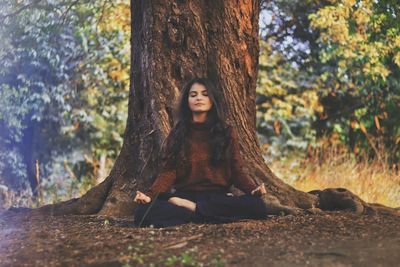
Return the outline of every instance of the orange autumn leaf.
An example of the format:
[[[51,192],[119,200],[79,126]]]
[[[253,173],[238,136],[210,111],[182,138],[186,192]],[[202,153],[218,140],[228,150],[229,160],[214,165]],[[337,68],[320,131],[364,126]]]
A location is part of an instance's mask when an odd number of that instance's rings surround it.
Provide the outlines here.
[[[365,134],[367,134],[367,131],[363,123],[360,122],[360,127],[361,131]]]
[[[376,116],[374,116],[374,118],[375,124],[377,129],[380,130],[381,128],[379,120],[380,119]]]
[[[280,121],[276,120],[274,122],[274,130],[276,134],[276,135],[280,135],[281,124]]]

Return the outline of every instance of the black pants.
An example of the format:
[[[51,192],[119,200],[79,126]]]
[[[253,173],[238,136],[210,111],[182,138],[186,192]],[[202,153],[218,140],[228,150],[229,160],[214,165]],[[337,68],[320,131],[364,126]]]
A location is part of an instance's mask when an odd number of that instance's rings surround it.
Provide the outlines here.
[[[177,192],[173,194],[167,193],[161,193],[158,198],[151,203],[147,204],[139,204],[135,212],[134,222],[136,226],[140,227],[153,225],[155,227],[165,227],[183,224],[191,222],[198,223],[221,223],[232,222],[241,219],[262,219],[266,218],[267,212],[266,206],[261,198],[250,195],[236,196],[228,196],[226,191],[203,191],[201,192]],[[169,198],[174,196],[190,200],[196,203],[196,210],[193,212],[185,208],[177,206],[168,202]]]

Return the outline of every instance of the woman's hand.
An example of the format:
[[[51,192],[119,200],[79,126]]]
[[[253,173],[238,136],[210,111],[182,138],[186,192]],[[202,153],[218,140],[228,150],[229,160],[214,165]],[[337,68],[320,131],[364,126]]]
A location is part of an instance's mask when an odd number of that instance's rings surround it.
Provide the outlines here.
[[[263,183],[260,185],[252,191],[251,190],[251,195],[257,196],[261,196],[267,193],[266,192],[266,191],[264,183]]]
[[[151,202],[151,198],[145,194],[139,191],[138,192],[137,190],[136,195],[134,199],[134,203],[135,202],[142,204],[150,203]]]

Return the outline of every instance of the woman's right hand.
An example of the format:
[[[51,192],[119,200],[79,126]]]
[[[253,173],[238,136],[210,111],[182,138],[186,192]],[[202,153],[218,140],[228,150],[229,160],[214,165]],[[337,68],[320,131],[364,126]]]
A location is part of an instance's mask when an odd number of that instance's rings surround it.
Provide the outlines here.
[[[134,203],[135,202],[142,204],[146,204],[151,202],[151,198],[145,194],[139,191],[138,192],[137,190],[136,195],[134,199]]]

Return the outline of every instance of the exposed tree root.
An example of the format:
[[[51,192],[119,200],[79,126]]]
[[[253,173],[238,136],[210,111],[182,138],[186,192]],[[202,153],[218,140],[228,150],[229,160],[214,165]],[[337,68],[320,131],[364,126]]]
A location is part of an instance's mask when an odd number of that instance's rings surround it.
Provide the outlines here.
[[[392,208],[384,206],[379,204],[371,203],[367,203],[354,194],[350,191],[344,188],[329,188],[322,190],[314,190],[308,193],[312,194],[317,195],[319,199],[319,203],[316,207],[322,210],[330,211],[337,210],[345,210],[353,212],[356,214],[387,214],[400,216],[400,208]]]
[[[103,182],[96,186],[92,188],[85,194],[81,198],[76,198],[66,201],[54,204],[46,205],[37,209],[32,211],[42,214],[53,215],[67,215],[71,214],[78,215],[84,215],[95,214],[99,212],[103,206],[105,200],[109,192],[113,181],[109,175]]]
[[[367,203],[345,188],[330,188],[322,190],[314,190],[309,192],[309,194],[317,196],[319,201],[314,207],[306,209],[282,204],[277,197],[270,195],[263,196],[263,199],[269,210],[271,215],[297,215],[306,213],[311,214],[323,213],[325,211],[349,211],[361,215],[381,214],[388,215],[400,216],[400,208],[391,208],[375,203]],[[122,213],[117,208],[116,212],[108,212],[106,213],[102,210],[112,185],[111,179],[107,178],[104,182],[93,188],[80,198],[77,198],[55,204],[47,205],[34,210],[26,209],[10,209],[10,211],[21,212],[29,212],[45,215],[83,215],[100,214],[108,216],[113,216],[122,217],[133,214],[131,210],[128,214]]]

